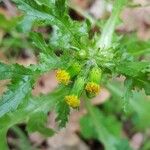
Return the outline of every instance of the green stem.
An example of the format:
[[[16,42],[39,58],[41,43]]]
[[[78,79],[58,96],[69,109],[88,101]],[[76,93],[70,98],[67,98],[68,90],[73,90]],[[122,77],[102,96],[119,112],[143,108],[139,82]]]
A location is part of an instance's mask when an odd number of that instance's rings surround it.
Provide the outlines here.
[[[7,134],[7,130],[6,129],[2,129],[1,131],[0,129],[0,149],[3,150],[8,150],[7,144],[7,140],[6,136]]]

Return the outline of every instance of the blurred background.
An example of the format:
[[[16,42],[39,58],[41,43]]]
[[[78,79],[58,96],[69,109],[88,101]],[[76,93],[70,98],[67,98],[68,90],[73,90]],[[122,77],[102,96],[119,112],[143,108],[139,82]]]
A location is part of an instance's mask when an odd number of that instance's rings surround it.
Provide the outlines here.
[[[143,91],[133,93],[133,99],[131,104],[124,111],[122,97],[124,90],[123,85],[124,77],[118,77],[111,80],[109,85],[102,87],[101,94],[92,100],[93,105],[95,105],[98,111],[96,115],[101,118],[98,119],[100,122],[111,135],[119,140],[123,138],[122,147],[118,148],[118,150],[127,150],[131,149],[136,150],[150,150],[150,97],[147,97]],[[95,129],[93,129],[92,120],[85,114],[87,113],[83,105],[79,111],[72,111],[67,127],[59,131],[55,136],[47,138],[36,132],[29,135],[26,131],[26,125],[22,124],[14,127],[8,132],[8,143],[11,150],[104,150],[104,146],[101,141],[97,138]],[[27,31],[30,31],[30,22],[26,23],[21,22],[22,17],[21,14],[14,3],[10,0],[0,0],[0,60],[6,63],[13,63],[15,62],[26,66],[37,63],[37,56],[39,52],[32,43]],[[127,7],[122,12],[120,16],[122,20],[118,25],[116,29],[117,34],[124,37],[122,40],[122,45],[126,44],[127,50],[139,59],[143,59],[150,60],[150,0],[130,0]],[[101,32],[101,25],[107,20],[111,13],[114,1],[112,0],[70,0],[68,4],[69,6],[69,15],[73,20],[84,21],[87,17],[93,22],[93,26],[91,30],[91,35]],[[46,94],[53,90],[57,85],[54,73],[50,72],[40,77],[36,84],[35,88],[33,90],[33,95],[38,95],[42,93]],[[47,41],[53,30],[51,26],[40,26],[36,25],[33,31],[41,32]],[[55,127],[55,115],[52,111],[48,117],[48,126]],[[0,93],[2,94],[6,90],[5,85],[10,81],[0,81]],[[20,26],[24,25],[25,33]],[[106,139],[106,144],[109,144],[109,140]]]

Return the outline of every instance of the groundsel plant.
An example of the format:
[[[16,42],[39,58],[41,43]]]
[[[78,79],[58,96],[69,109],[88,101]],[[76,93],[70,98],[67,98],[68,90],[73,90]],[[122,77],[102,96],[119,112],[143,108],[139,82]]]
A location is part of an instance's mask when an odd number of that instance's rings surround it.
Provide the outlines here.
[[[91,107],[90,100],[101,92],[101,86],[106,86],[110,79],[119,76],[125,76],[125,88],[126,90],[123,99],[126,103],[132,94],[132,90],[145,90],[145,94],[150,94],[149,83],[150,66],[149,62],[144,61],[140,61],[127,51],[120,43],[121,37],[114,33],[116,25],[119,21],[119,16],[121,11],[126,5],[126,0],[116,0],[113,9],[112,14],[104,26],[101,27],[101,33],[90,37],[90,31],[93,25],[88,18],[81,22],[75,21],[70,18],[68,14],[68,9],[69,3],[65,0],[12,0],[23,13],[22,20],[18,23],[21,25],[23,33],[28,33],[31,38],[33,43],[40,51],[38,58],[38,64],[25,67],[18,64],[10,64],[0,63],[0,74],[1,72],[0,80],[10,79],[11,83],[7,87],[7,91],[1,96],[0,103],[0,150],[8,150],[6,137],[8,129],[16,124],[25,123],[27,124],[27,132],[33,132],[37,131],[47,136],[52,136],[56,131],[46,126],[47,116],[48,112],[55,110],[57,116],[56,120],[60,128],[61,127],[65,127],[69,116],[70,110],[78,111],[80,108],[81,100],[86,103],[87,110],[92,111]],[[52,92],[46,95],[34,96],[32,94],[32,90],[37,79],[43,74],[50,71],[55,71],[57,81],[59,83],[57,88]],[[49,37],[49,42],[45,41],[43,36],[41,33],[31,32],[37,24],[39,27],[45,25],[52,25],[53,30]],[[108,150],[111,146],[107,148]]]

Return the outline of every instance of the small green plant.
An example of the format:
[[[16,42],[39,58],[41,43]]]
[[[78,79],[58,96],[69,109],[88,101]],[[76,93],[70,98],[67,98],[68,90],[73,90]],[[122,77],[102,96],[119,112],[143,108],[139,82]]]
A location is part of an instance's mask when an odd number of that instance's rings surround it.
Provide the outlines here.
[[[104,119],[104,115],[90,104],[90,99],[96,96],[100,92],[101,86],[106,86],[112,78],[123,75],[126,78],[124,84],[125,87],[123,95],[124,105],[129,103],[133,90],[140,90],[144,89],[146,94],[150,94],[150,62],[145,60],[139,61],[138,56],[129,51],[127,46],[121,42],[126,39],[114,33],[115,27],[119,20],[119,16],[120,12],[127,2],[124,0],[117,0],[114,6],[113,11],[111,16],[102,28],[101,34],[96,34],[91,38],[89,34],[93,24],[88,19],[83,22],[78,22],[71,19],[68,14],[68,3],[64,0],[13,0],[21,11],[25,12],[20,23],[23,32],[29,32],[29,37],[31,38],[34,45],[40,52],[38,58],[38,64],[25,67],[18,64],[8,64],[0,63],[0,80],[10,79],[11,83],[8,85],[7,90],[2,96],[0,100],[0,150],[7,150],[7,141],[6,137],[8,129],[17,124],[22,123],[26,123],[28,132],[33,132],[37,131],[47,136],[52,136],[56,131],[47,127],[46,126],[48,112],[54,109],[57,114],[56,120],[60,127],[65,127],[71,109],[79,109],[82,96],[86,104],[86,107],[91,117],[83,118],[93,123],[98,132],[94,135],[105,145],[106,150],[120,150],[123,141],[119,139],[121,137],[115,137],[113,131],[107,132],[108,120],[104,121],[104,124],[100,124]],[[53,70],[56,72],[56,77],[59,83],[58,87],[51,93],[47,95],[33,96],[32,91],[35,81],[43,74]],[[53,26],[53,33],[49,37],[48,42],[45,41],[42,34],[30,31],[38,24],[38,26],[49,25]],[[56,53],[58,49],[62,53],[58,56]],[[127,142],[124,149],[130,149]],[[117,121],[112,117],[112,123]],[[81,120],[82,128],[84,125]]]

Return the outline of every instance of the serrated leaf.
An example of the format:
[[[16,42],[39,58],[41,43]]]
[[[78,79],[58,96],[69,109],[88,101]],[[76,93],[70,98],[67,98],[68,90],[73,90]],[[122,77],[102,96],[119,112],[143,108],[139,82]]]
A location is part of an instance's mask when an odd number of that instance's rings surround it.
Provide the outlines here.
[[[53,27],[52,37],[50,39],[50,43],[54,48],[59,49],[69,49],[70,45],[71,47],[70,42],[70,36],[69,35],[64,32],[66,31],[60,31],[58,27],[56,26]]]
[[[147,96],[142,92],[133,91],[133,95],[131,98],[129,102],[130,108],[130,117],[132,113],[132,117],[131,120],[133,121],[135,128],[141,129],[145,130],[144,129],[149,127],[150,125],[150,117],[149,113],[150,105],[149,97]],[[112,84],[108,86],[111,91],[112,92],[118,97],[119,97],[118,101],[120,101],[122,97],[122,96],[124,93],[124,87],[123,89],[119,86],[121,85],[119,85]]]
[[[150,47],[149,49],[150,45],[150,41],[149,40],[145,41],[141,40],[136,36],[134,35],[136,34],[129,34],[131,35],[127,35],[123,36],[121,40],[120,39],[120,44],[121,46],[126,48],[129,53],[135,56],[141,56],[141,55],[150,53]]]
[[[38,1],[38,2],[34,0],[30,1],[31,0],[14,0],[18,5],[20,9],[26,12],[28,16],[32,16],[33,17],[35,21],[45,21],[45,22],[58,27],[60,31],[58,31],[66,34],[64,35],[68,35],[69,39],[69,43],[72,43],[75,47],[80,48],[82,48],[81,39],[83,36],[87,36],[87,28],[84,26],[83,26],[79,23],[71,20],[67,14],[67,13],[64,12],[66,6],[65,5],[64,0],[57,0],[55,4],[53,3],[50,4],[52,5],[46,5]],[[63,15],[59,15],[63,13]],[[84,29],[82,28],[84,27]]]
[[[80,130],[81,134],[85,139],[89,139],[94,138],[92,139],[97,139],[97,133],[94,129],[93,131],[93,122],[92,122],[90,117],[87,115],[85,117],[84,115],[81,119],[80,117]]]
[[[26,75],[31,75],[34,73],[29,69],[24,67],[18,64],[14,64],[10,65],[6,64],[0,62],[0,71],[1,77],[0,75],[0,80],[9,79],[11,79],[13,76],[18,77]]]
[[[133,121],[136,127],[140,129],[144,129],[149,127],[150,125],[150,117],[149,113],[150,107],[150,101],[149,101],[150,99],[142,94],[141,92],[133,92],[133,96],[130,102],[131,106],[132,104],[133,110],[137,113],[135,114],[134,115]]]
[[[148,62],[123,62],[119,64],[118,63],[117,70],[118,72],[122,74],[124,74],[128,76],[135,77],[139,75],[143,70],[150,66],[150,63]]]
[[[142,76],[138,78],[133,78],[133,86],[139,88],[137,89],[142,89],[140,90],[144,89],[146,94],[149,95],[150,95],[150,80],[148,76],[144,75],[145,76]]]
[[[26,76],[22,77],[22,79],[16,78],[13,79],[11,83],[8,87],[8,89],[1,98],[0,101],[0,117],[1,117],[7,113],[11,111],[15,111],[13,110],[17,109],[18,105],[25,99],[27,95],[31,93],[32,85],[32,78],[29,76]]]
[[[148,62],[123,62],[121,63],[117,66],[116,71],[119,72],[119,73],[131,78],[133,83],[132,84],[132,89],[138,87],[136,88],[143,89],[144,89],[146,94],[149,95],[150,93],[150,85],[149,87],[150,83],[150,77],[149,79],[150,74],[150,70],[148,68],[150,67],[150,63]]]
[[[114,125],[119,125],[115,123],[117,122],[116,121],[114,122],[110,122],[112,123],[108,122],[111,120],[105,121],[105,118],[100,111],[96,108],[92,106],[91,105],[88,101],[87,103],[87,108],[89,113],[90,123],[94,124],[93,125],[93,128],[91,129],[95,130],[96,136],[97,134],[97,139],[103,143],[105,147],[106,150],[120,150],[117,147],[121,144],[119,140],[121,138],[120,136],[120,132],[119,130],[119,134],[114,133],[113,134],[114,130],[111,126],[110,128],[110,124],[116,126]],[[88,124],[88,122],[85,122],[85,124]]]
[[[57,100],[55,104],[55,110],[57,115],[56,119],[57,123],[58,121],[59,127],[65,127],[67,122],[68,122],[68,116],[70,112],[70,109],[66,102],[65,103],[65,99],[64,97],[69,94],[70,88],[71,87],[68,87],[60,86],[60,95],[57,95]]]
[[[68,122],[68,116],[70,112],[70,108],[69,107],[65,101],[60,99],[60,101],[59,99],[56,105],[56,110],[57,116],[56,121],[58,121],[60,127],[65,127],[67,122]]]
[[[41,72],[43,72],[43,73],[59,67],[64,63],[60,61],[62,60],[54,54],[53,55],[49,55],[42,53],[40,53],[39,58],[40,62],[39,65],[35,66],[35,69],[37,69]]]
[[[59,10],[57,12],[58,16],[62,17],[62,15],[63,17],[65,13],[66,15],[66,0],[55,0],[55,4],[56,10]]]
[[[8,113],[0,118],[0,132],[1,134],[4,130],[6,135],[7,130],[16,124],[25,122],[28,123],[28,121],[35,113],[44,112],[46,114],[51,110],[53,109],[56,103],[56,102],[60,96],[62,92],[63,94],[63,88],[58,88],[53,92],[48,95],[44,95],[36,97],[28,97],[28,100],[23,102],[17,109],[13,111]],[[3,142],[1,142],[0,143],[0,149],[6,149],[6,150],[8,149],[3,147],[7,147],[7,143]],[[1,141],[4,141],[5,138],[5,134],[3,138],[3,140]]]
[[[31,39],[32,37],[33,43],[34,45],[43,52],[45,53],[49,53],[50,49],[49,50],[48,46],[45,41],[43,37],[40,33],[33,32],[31,33],[30,34]]]
[[[133,81],[131,78],[126,78],[125,82],[124,80],[125,91],[123,97],[124,102],[123,107],[125,112],[126,112],[129,104],[130,98],[131,100],[132,95]]]
[[[47,119],[47,114],[46,114],[42,112],[38,112],[34,114],[30,117],[30,118],[28,122],[27,127],[28,132],[35,132],[37,131],[43,135],[47,137],[54,135],[55,131],[50,128],[46,127]]]

